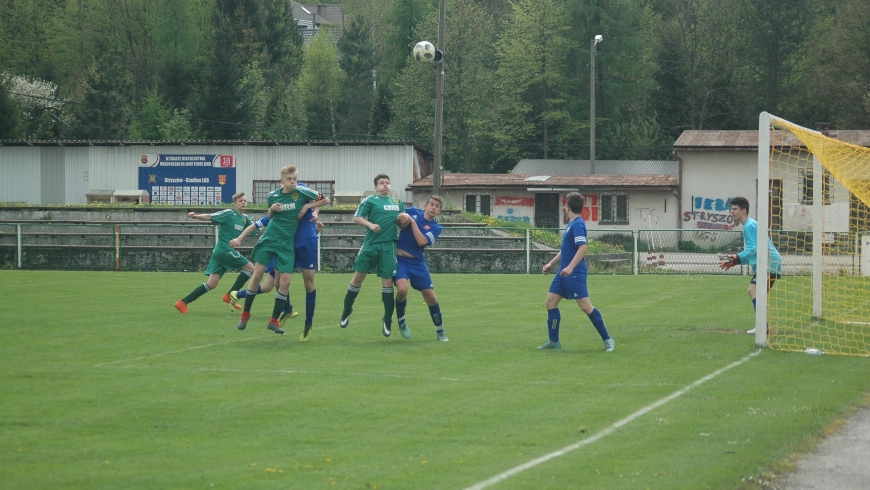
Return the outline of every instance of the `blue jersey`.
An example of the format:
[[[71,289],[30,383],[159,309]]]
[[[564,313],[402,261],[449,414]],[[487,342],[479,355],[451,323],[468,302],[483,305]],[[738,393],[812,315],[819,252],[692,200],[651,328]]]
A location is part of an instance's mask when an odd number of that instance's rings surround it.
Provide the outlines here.
[[[749,264],[753,272],[756,273],[757,263],[757,229],[758,225],[756,220],[749,217],[743,226],[743,230],[745,245],[745,249],[738,254],[741,263]],[[768,239],[769,267],[769,273],[782,274],[782,259],[775,246]]]
[[[567,226],[563,235],[561,250],[561,256],[560,271],[571,264],[580,246],[587,245],[587,240],[586,236],[587,232],[585,222],[579,215]],[[586,275],[587,267],[584,259],[582,260],[573,271],[573,274],[581,273]]]
[[[424,251],[425,247],[433,244],[442,231],[442,227],[434,219],[430,221],[425,219],[425,214],[424,210],[414,207],[405,210],[416,223],[419,229],[427,239],[427,245],[421,246],[418,245],[413,231],[410,224],[407,228],[401,230],[396,246],[399,249],[403,250],[419,260],[425,260]]]

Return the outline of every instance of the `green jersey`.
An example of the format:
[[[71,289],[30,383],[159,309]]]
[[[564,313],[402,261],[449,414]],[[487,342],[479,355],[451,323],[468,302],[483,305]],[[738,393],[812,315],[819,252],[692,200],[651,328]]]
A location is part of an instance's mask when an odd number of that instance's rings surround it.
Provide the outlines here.
[[[281,212],[274,212],[269,223],[260,239],[262,241],[288,242],[292,247],[299,222],[298,217],[299,212],[306,203],[318,200],[319,194],[315,191],[303,186],[299,186],[289,193],[282,193],[282,187],[269,193],[267,201],[270,208],[274,203],[280,203],[282,208]]]
[[[232,250],[228,243],[229,241],[238,237],[247,226],[253,224],[253,220],[245,214],[240,214],[234,209],[225,209],[211,214],[211,221],[219,225],[218,236],[218,240],[214,248],[214,252]]]
[[[380,232],[367,231],[363,243],[363,247],[370,244],[385,242],[397,242],[399,227],[396,221],[400,213],[404,212],[404,204],[399,198],[391,196],[382,196],[376,194],[366,197],[360,204],[355,214],[355,217],[362,217],[372,223],[380,226]]]

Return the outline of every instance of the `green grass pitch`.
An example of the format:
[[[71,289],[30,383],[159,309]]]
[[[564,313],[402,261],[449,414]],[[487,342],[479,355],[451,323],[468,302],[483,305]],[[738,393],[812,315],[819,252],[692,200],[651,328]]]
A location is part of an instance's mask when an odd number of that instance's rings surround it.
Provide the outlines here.
[[[601,310],[618,347],[608,354],[592,325],[573,302],[562,301],[562,350],[536,350],[546,338],[546,312],[543,306],[551,275],[436,275],[434,279],[450,342],[438,343],[425,305],[418,292],[412,292],[407,313],[412,339],[380,334],[380,285],[374,276],[365,281],[348,329],[337,326],[350,274],[319,274],[316,325],[309,343],[299,342],[303,316],[288,321],[284,337],[265,330],[274,295],[258,297],[247,331],[236,331],[237,316],[219,299],[236,275],[228,275],[217,289],[191,304],[189,315],[180,315],[172,305],[205,279],[196,273],[72,272],[2,270],[3,319],[0,334],[0,484],[3,488],[239,488],[464,489],[564,447],[606,433],[595,441],[512,476],[491,487],[517,489],[564,488],[739,488],[806,447],[828,426],[865,401],[870,387],[870,358],[765,351],[615,428],[614,424],[756,351],[753,337],[744,333],[754,323],[746,277],[682,276],[655,277],[591,276],[591,301]],[[295,275],[290,297],[304,316],[301,276]]]

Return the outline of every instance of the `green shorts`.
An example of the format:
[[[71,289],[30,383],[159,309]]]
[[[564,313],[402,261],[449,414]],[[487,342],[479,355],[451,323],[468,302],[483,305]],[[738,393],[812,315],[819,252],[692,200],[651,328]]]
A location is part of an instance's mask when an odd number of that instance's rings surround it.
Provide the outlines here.
[[[396,242],[391,241],[387,242],[381,242],[365,245],[361,248],[354,264],[353,269],[358,272],[369,274],[376,272],[378,277],[386,279],[392,279],[395,275],[397,266],[396,247]]]
[[[231,248],[221,248],[214,250],[207,267],[205,271],[205,275],[217,274],[221,277],[228,271],[243,269],[249,262],[242,254]]]
[[[263,241],[261,240],[253,248],[251,256],[252,260],[258,264],[268,265],[273,255],[276,259],[275,270],[279,272],[292,274],[295,267],[295,253],[293,243],[281,242],[270,240]]]

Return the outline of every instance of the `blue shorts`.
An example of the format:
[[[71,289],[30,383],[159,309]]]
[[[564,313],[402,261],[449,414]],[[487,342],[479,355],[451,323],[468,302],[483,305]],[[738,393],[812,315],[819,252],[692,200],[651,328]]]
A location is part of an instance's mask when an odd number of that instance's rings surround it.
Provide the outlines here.
[[[401,256],[397,256],[397,267],[394,282],[403,279],[408,279],[413,289],[420,291],[430,289],[434,289],[434,287],[428,267],[425,261]]]
[[[275,273],[276,256],[275,258],[274,255],[268,264],[265,270],[265,272],[274,278],[276,274]]]
[[[573,274],[567,277],[562,277],[558,272],[552,281],[549,292],[553,293],[565,298],[574,300],[589,297],[587,283],[587,274]]]
[[[318,237],[311,237],[306,239],[298,240],[295,243],[295,252],[296,258],[295,267],[299,269],[307,269],[312,270],[317,268],[318,254]]]

